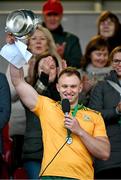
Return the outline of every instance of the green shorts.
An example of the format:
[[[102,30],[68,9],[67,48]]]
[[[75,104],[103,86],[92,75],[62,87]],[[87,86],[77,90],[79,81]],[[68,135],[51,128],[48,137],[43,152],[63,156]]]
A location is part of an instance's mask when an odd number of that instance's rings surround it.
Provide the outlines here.
[[[54,179],[57,180],[55,179],[60,180],[78,180],[74,178],[70,178],[58,176],[42,176],[41,179],[51,180],[52,178],[52,180]]]

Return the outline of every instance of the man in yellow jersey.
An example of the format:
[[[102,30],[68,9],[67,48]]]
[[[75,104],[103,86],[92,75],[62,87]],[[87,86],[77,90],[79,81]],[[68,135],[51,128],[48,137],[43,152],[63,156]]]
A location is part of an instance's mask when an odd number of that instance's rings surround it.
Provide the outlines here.
[[[57,102],[47,97],[41,96],[28,84],[24,80],[23,72],[22,69],[18,69],[11,64],[10,72],[12,81],[21,99],[26,106],[40,118],[41,122],[43,136],[44,152],[42,164],[42,168],[39,175],[41,179],[73,179],[90,180],[94,178],[93,161],[93,157],[96,157],[100,159],[107,160],[110,155],[110,144],[106,132],[104,123],[101,114],[92,110],[87,108],[82,105],[78,105],[78,96],[82,89],[81,77],[78,71],[74,68],[69,67],[63,70],[59,75],[58,80],[57,89],[60,94],[61,100],[65,99],[69,99],[71,109],[69,113],[63,113],[61,105],[61,102]],[[70,135],[68,137],[68,131],[70,131]]]

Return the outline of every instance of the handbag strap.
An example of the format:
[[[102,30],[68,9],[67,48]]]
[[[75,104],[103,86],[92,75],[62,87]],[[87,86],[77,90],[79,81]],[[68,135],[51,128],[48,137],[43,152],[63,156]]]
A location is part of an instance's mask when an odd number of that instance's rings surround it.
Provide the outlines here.
[[[119,92],[119,93],[121,97],[121,87],[116,83],[110,80],[107,80],[107,81],[115,90]]]

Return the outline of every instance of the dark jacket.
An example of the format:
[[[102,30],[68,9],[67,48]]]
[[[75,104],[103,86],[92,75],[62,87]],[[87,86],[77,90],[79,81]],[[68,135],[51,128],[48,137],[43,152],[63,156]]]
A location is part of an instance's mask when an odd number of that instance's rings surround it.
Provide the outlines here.
[[[43,150],[42,133],[40,121],[38,117],[33,113],[30,111],[25,107],[26,117],[26,128],[24,136],[23,154],[23,160],[39,160],[40,164],[42,160]],[[59,93],[57,92],[56,87],[56,79],[54,83],[47,84],[47,80],[45,78],[46,76],[44,75],[43,77],[42,74],[39,80],[43,85],[44,87],[45,85],[45,90],[43,90],[42,95],[49,97],[57,101],[61,100],[60,99]],[[40,92],[39,88],[37,88],[38,92]],[[41,86],[40,87],[41,89]]]
[[[82,52],[79,40],[79,38],[75,35],[69,32],[64,32],[63,27],[60,25],[58,28],[52,31],[50,31],[55,41],[55,43],[62,44],[64,42],[66,42],[66,45],[64,53],[63,59],[65,59],[67,63],[67,66],[70,66],[80,68],[80,63],[82,55]],[[44,23],[42,24],[45,28],[46,27]]]
[[[9,85],[6,77],[4,74],[0,73],[0,153],[2,153],[2,131],[4,127],[9,120],[10,119],[11,107],[11,98]]]
[[[107,42],[109,46],[109,52],[111,52],[115,47],[120,46],[121,46],[121,23],[119,27],[119,28],[115,34],[115,35],[107,39]]]
[[[120,94],[106,81],[107,79],[115,82],[119,84],[120,86],[117,75],[115,71],[111,71],[110,75],[107,77],[106,77],[104,81],[97,83],[97,84],[93,90],[90,97],[89,106],[91,108],[101,112],[105,122],[108,136],[111,144],[111,154],[109,160],[104,161],[102,160],[95,159],[95,173],[96,173],[102,170],[110,168],[121,167],[121,126],[119,123],[120,118],[121,120],[121,115],[117,114],[116,111],[116,107],[120,101],[121,99]]]

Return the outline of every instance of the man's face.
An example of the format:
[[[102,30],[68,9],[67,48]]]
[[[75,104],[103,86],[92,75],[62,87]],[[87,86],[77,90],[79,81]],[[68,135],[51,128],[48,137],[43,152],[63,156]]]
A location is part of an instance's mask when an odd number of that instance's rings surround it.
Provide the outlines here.
[[[60,78],[57,85],[57,89],[60,94],[61,98],[62,99],[67,98],[65,99],[69,99],[69,101],[72,107],[73,107],[78,103],[78,99],[79,93],[80,93],[82,89],[82,85],[80,80],[79,79],[76,75],[67,76],[66,74],[63,74]]]
[[[62,14],[52,13],[47,13],[49,14],[44,14],[44,22],[46,26],[49,30],[56,30],[54,29],[58,28],[59,24],[60,25],[62,17]]]

